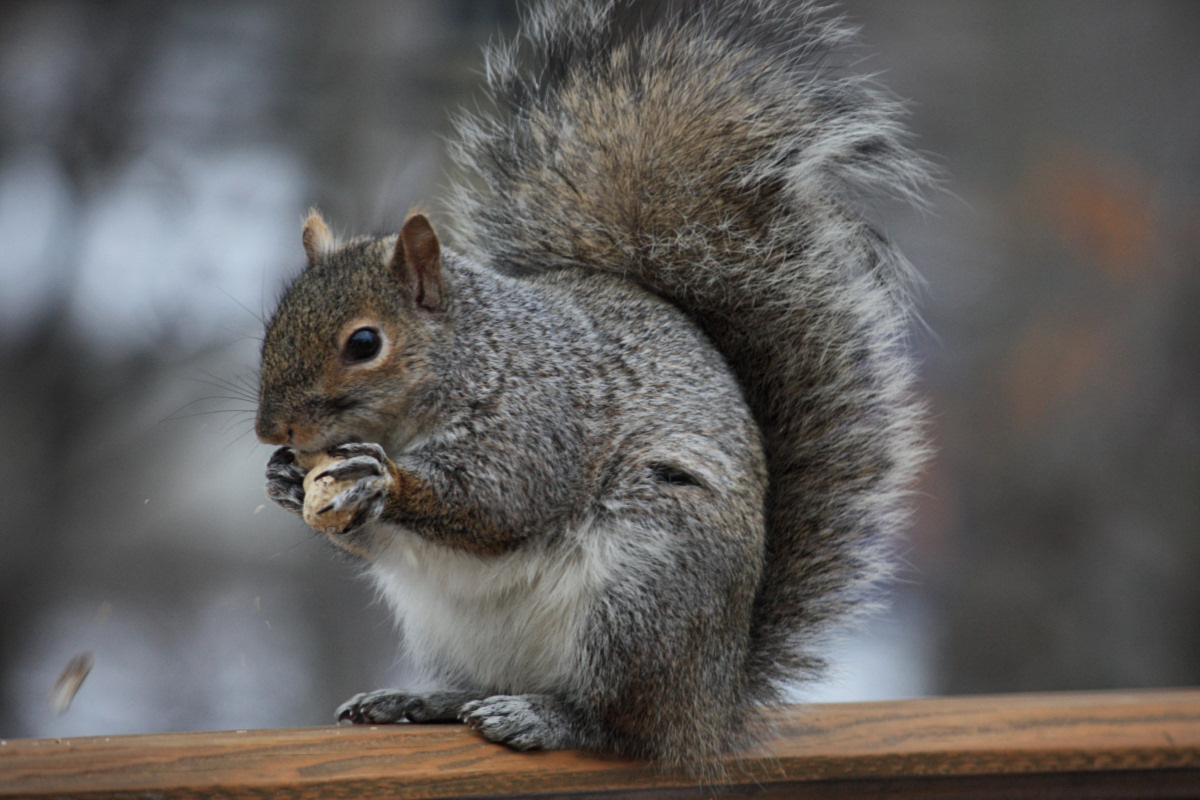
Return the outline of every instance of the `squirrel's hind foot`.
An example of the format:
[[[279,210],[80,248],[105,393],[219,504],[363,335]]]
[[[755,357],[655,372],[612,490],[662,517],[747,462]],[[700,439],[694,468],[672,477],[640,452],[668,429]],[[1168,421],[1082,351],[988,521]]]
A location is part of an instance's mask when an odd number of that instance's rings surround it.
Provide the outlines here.
[[[416,693],[390,689],[357,694],[337,709],[337,719],[338,723],[370,724],[455,722],[459,720],[461,709],[471,701],[478,698],[478,693],[459,691],[444,691]]]
[[[549,695],[499,695],[467,703],[461,708],[459,719],[489,740],[519,750],[549,750],[562,749],[584,745],[579,734],[580,730],[569,710]]]

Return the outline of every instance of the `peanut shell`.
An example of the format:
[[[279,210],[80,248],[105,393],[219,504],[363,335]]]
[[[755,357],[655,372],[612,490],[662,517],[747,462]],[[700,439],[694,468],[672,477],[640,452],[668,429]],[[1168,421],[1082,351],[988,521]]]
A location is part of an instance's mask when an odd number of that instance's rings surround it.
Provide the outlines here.
[[[332,510],[321,513],[339,493],[353,485],[353,480],[336,480],[331,476],[317,477],[340,459],[332,457],[323,452],[315,453],[297,453],[297,464],[308,470],[303,483],[305,495],[303,510],[303,517],[306,523],[318,531],[328,534],[342,532],[351,521],[354,511],[352,507],[339,510]]]

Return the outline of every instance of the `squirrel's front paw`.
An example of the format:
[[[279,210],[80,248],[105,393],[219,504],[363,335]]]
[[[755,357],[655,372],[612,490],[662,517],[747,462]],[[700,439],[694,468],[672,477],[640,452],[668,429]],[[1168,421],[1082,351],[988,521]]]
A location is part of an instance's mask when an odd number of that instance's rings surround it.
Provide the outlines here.
[[[297,462],[294,451],[287,447],[281,447],[274,452],[268,462],[266,473],[267,482],[266,489],[267,497],[289,511],[300,513],[303,507],[304,495],[303,482],[306,472]]]
[[[379,518],[383,512],[392,480],[388,467],[388,457],[380,445],[367,443],[352,443],[328,449],[328,455],[338,460],[325,468],[315,479],[332,479],[334,486],[347,486],[335,495],[320,509],[313,509],[313,515],[346,521],[339,525],[341,533],[354,530]]]

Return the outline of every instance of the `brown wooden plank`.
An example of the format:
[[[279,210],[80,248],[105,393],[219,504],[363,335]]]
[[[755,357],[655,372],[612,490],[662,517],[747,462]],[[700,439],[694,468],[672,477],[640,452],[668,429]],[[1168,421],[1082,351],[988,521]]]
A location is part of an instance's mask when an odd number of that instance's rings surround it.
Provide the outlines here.
[[[1200,688],[1155,691],[1009,695],[791,707],[774,715],[779,735],[760,750],[727,763],[727,782],[738,795],[833,797],[894,792],[907,797],[992,796],[1066,796],[1071,797],[1200,796]],[[663,774],[644,764],[566,752],[520,754],[489,744],[462,726],[398,725],[3,741],[0,745],[0,797],[165,797],[420,798],[505,795],[685,797],[696,791],[686,776]]]

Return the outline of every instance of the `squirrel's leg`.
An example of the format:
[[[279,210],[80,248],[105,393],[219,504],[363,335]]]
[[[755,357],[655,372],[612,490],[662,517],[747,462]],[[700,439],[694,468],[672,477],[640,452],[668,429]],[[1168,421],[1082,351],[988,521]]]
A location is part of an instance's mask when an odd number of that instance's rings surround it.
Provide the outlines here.
[[[361,724],[387,724],[407,721],[419,723],[448,722],[458,721],[465,705],[479,698],[481,692],[458,691],[408,692],[392,689],[357,694],[337,709],[337,721]]]
[[[450,480],[438,472],[445,467],[425,468],[419,456],[404,456],[399,464],[389,458],[381,445],[370,443],[352,443],[330,448],[328,453],[341,459],[323,472],[339,481],[353,481],[353,485],[338,494],[331,502],[331,508],[338,511],[352,509],[351,520],[342,533],[347,533],[380,519],[402,525],[432,541],[482,554],[503,552],[528,534],[520,514],[520,505],[509,502],[503,487],[496,481],[477,480],[463,481],[463,475],[456,472]]]
[[[351,486],[338,494],[331,502],[332,509],[340,511],[349,508],[356,509],[345,532],[379,519],[389,507],[400,507],[412,511],[422,510],[426,506],[434,506],[435,500],[414,476],[398,467],[387,455],[383,447],[374,443],[349,443],[327,449],[328,454],[340,459],[323,470],[323,474],[339,481],[354,481]],[[283,497],[275,500],[289,509],[298,498],[297,510],[303,503],[303,487],[292,488],[297,470],[302,484],[304,471],[286,464],[292,451],[282,447],[272,458],[268,466],[268,494],[274,488]]]

